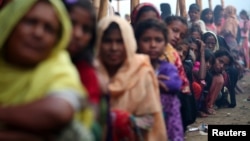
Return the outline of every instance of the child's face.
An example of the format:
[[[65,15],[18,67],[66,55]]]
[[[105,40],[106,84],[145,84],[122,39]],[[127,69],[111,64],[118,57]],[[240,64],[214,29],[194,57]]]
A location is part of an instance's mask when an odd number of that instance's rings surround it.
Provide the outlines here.
[[[147,29],[142,35],[139,40],[138,42],[139,52],[142,53],[147,54],[149,55],[151,60],[155,60],[159,58],[163,53],[166,45],[166,41],[162,32],[163,31],[161,31],[154,29]]]
[[[196,39],[201,39],[201,36],[199,32],[195,31],[191,33],[191,36]]]
[[[213,13],[210,11],[209,13],[205,15],[205,16],[207,20],[211,20],[213,17]]]
[[[58,40],[58,35],[60,28],[60,24],[56,12],[53,8],[49,3],[42,2],[38,2],[22,19],[16,26],[9,38],[7,42],[6,55],[6,59],[12,63],[16,65],[30,67],[36,65],[48,57],[52,51],[54,46]]]
[[[225,70],[225,69],[228,65],[230,61],[230,59],[226,56],[222,56],[215,59],[215,64],[213,66],[214,71],[218,73],[220,73]]]
[[[178,45],[178,49],[177,50],[180,57],[183,62],[186,58],[188,54],[188,52],[189,46],[185,44],[180,44],[182,45]]]
[[[94,24],[90,12],[80,7],[75,7],[71,10],[70,15],[70,16],[73,26],[72,36],[71,41],[69,45],[68,50],[71,56],[73,56],[81,51],[86,47],[89,45],[93,35],[93,31],[92,29],[94,28],[93,25]]]
[[[190,45],[190,51],[191,49],[194,53],[196,58],[199,57],[199,49],[197,45],[198,44],[192,43]]]
[[[214,50],[216,46],[216,41],[215,37],[211,35],[212,36],[207,37],[207,39],[205,39],[205,43],[207,48],[208,48],[212,51],[214,51]]]
[[[191,21],[195,21],[199,20],[200,14],[200,12],[196,10],[190,10],[189,13],[188,13]]]
[[[113,67],[118,67],[125,61],[126,57],[126,52],[125,47],[121,33],[120,29],[118,28],[116,28],[109,31],[108,34],[104,35],[103,36],[103,37],[100,50],[100,56],[104,64],[108,67],[115,68]]]
[[[211,61],[212,60],[209,60],[205,62],[206,64],[205,63],[206,67],[206,71],[209,71],[207,70],[211,69],[211,64],[212,66]]]
[[[167,25],[168,33],[168,39],[171,44],[171,45],[175,47],[180,40],[184,38],[188,29],[187,26],[180,21],[178,20],[174,21],[172,21],[170,25]]]

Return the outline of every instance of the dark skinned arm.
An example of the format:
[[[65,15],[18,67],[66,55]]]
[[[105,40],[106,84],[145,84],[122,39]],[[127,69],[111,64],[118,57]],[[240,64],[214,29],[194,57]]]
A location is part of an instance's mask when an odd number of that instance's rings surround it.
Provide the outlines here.
[[[206,70],[205,55],[205,45],[203,41],[201,40],[197,40],[200,44],[200,65],[199,74],[199,78],[200,80],[204,80],[206,76]]]
[[[74,110],[72,106],[66,101],[60,98],[49,96],[47,97],[42,99],[28,104],[24,105],[9,107],[0,107],[0,120],[5,126],[28,131],[28,132],[41,133],[49,133],[61,128],[72,120],[74,114]]]

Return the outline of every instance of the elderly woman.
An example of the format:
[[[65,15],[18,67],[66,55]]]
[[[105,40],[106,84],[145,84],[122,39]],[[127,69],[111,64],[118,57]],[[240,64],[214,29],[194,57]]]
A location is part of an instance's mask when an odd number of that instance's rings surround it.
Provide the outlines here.
[[[26,1],[12,0],[0,11],[0,30],[1,34],[0,43],[0,72],[1,76],[0,83],[0,140],[58,140],[87,140],[91,140],[92,137],[84,127],[87,115],[84,109],[85,90],[81,85],[77,71],[71,63],[69,56],[65,49],[70,39],[71,25],[65,9],[60,1],[50,0],[32,0]],[[13,16],[9,19],[9,13]],[[72,130],[75,134],[71,135]]]

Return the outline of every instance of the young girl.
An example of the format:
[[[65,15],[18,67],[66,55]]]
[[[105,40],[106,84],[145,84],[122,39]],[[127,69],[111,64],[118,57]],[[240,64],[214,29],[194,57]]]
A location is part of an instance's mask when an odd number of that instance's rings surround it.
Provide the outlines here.
[[[205,33],[204,33],[202,37],[202,41],[205,43],[206,47],[207,48],[208,48],[212,51],[214,52],[218,50],[219,50],[219,44],[216,34],[210,31],[209,31]]]
[[[148,56],[136,54],[136,42],[132,28],[126,20],[117,16],[105,17],[99,22],[98,29],[98,35],[96,45],[97,49],[96,56],[96,66],[102,90],[103,94],[109,96],[110,109],[112,113],[108,121],[108,130],[107,139],[112,140],[125,140],[136,141],[142,138],[146,141],[163,141],[167,140],[167,135],[160,103],[159,86],[153,69],[150,63]]]
[[[204,21],[206,28],[207,31],[211,31],[215,33],[216,34],[217,34],[216,27],[214,23],[213,15],[213,11],[209,8],[207,8],[203,10],[201,14],[201,20]]]
[[[168,61],[176,66],[178,70],[178,73],[182,81],[182,85],[180,93],[180,99],[182,104],[181,109],[184,131],[185,131],[187,126],[195,121],[196,113],[194,115],[189,112],[195,110],[187,106],[191,103],[186,101],[188,101],[188,99],[192,99],[189,82],[186,75],[182,62],[178,53],[175,48],[178,42],[182,39],[184,39],[187,33],[188,29],[187,21],[181,17],[177,16],[170,16],[165,19],[165,23],[167,24],[167,29],[169,34],[168,39],[169,42],[166,47],[164,53],[164,55],[162,55],[161,59],[164,59]]]
[[[188,15],[189,15],[190,20],[188,22],[189,29],[192,25],[196,24],[199,25],[201,30],[202,30],[203,33],[206,32],[206,27],[204,21],[203,22],[200,18],[200,7],[196,4],[191,4],[189,7]]]
[[[143,20],[150,19],[160,19],[161,17],[159,12],[155,6],[151,3],[141,3],[137,5],[133,10],[131,14],[131,23],[133,27],[135,27],[137,23]]]
[[[206,105],[205,103],[206,108],[206,112],[209,114],[215,114],[215,111],[213,107],[218,96],[224,85],[224,81],[223,74],[222,74],[228,66],[230,66],[233,62],[233,58],[228,51],[224,50],[219,50],[214,53],[215,59],[214,64],[212,64],[210,71],[213,76],[212,78],[212,82],[208,92],[208,94],[206,98]]]
[[[137,41],[139,53],[141,53],[149,55],[151,62],[157,76],[159,77],[164,76],[168,77],[168,80],[159,80],[159,83],[163,83],[166,89],[160,88],[161,100],[163,108],[163,112],[165,116],[165,123],[167,128],[169,139],[172,141],[180,141],[184,139],[180,109],[180,102],[178,98],[177,93],[181,87],[181,81],[178,75],[177,68],[172,64],[165,61],[160,60],[159,58],[164,52],[165,47],[167,43],[167,32],[166,25],[162,22],[158,20],[149,19],[142,22],[137,25],[135,30],[135,34]]]

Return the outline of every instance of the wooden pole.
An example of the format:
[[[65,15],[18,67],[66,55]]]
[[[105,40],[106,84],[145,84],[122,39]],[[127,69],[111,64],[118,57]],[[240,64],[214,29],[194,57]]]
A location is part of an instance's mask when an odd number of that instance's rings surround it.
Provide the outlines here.
[[[140,3],[140,0],[131,0],[131,13],[135,7],[136,6]]]
[[[108,0],[100,0],[100,7],[98,15],[98,20],[99,20],[104,17],[107,16],[108,8]]]
[[[224,9],[225,2],[224,4],[224,0],[221,0],[221,5]]]
[[[120,12],[120,1],[118,0],[117,3],[117,12]]]
[[[201,12],[202,10],[202,0],[196,0],[196,4],[199,5]]]
[[[93,5],[95,8],[97,14],[97,18],[98,17],[100,6],[100,0],[92,0],[93,4]]]
[[[179,4],[179,0],[177,0],[176,7],[176,14],[178,17],[180,13]]]
[[[179,0],[180,16],[187,18],[185,17],[187,17],[186,8],[186,1],[184,0]]]
[[[212,11],[213,9],[212,4],[212,0],[208,0],[209,4],[209,7]]]

